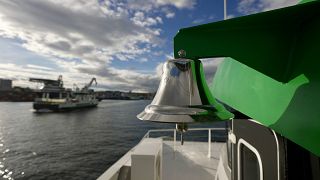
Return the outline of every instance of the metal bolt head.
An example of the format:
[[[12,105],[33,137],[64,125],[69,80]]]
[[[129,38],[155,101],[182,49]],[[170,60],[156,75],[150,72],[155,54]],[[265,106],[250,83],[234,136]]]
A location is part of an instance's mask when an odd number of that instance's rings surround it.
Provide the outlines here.
[[[178,51],[178,56],[182,58],[182,57],[186,57],[186,51],[182,49]]]

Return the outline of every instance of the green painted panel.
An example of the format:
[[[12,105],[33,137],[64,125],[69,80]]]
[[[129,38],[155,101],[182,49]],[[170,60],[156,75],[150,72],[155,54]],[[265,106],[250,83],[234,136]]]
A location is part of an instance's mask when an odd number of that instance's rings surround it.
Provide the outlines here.
[[[301,75],[292,80],[288,83],[283,83],[276,81],[269,77],[253,69],[230,58],[226,58],[219,67],[215,77],[211,89],[216,98],[231,106],[235,109],[241,112],[245,112],[245,114],[258,120],[262,123],[268,126],[276,122],[282,115],[287,108],[298,87],[309,82],[307,78],[303,75]]]
[[[179,31],[174,40],[174,52],[176,58],[178,51],[182,49],[186,51],[186,58],[195,59],[214,57],[230,57],[219,68],[215,76],[211,89],[214,96],[221,101],[273,129],[277,132],[319,156],[320,156],[320,113],[319,109],[320,97],[320,51],[320,1],[303,1],[298,5],[281,9],[204,25],[183,29]]]
[[[300,31],[300,37],[298,38],[293,56],[294,61],[290,63],[291,71],[299,75],[293,78],[288,83],[281,83],[235,60],[228,58],[220,65],[214,79],[211,89],[216,98],[267,126],[317,155],[320,156],[320,113],[319,109],[320,97],[320,60],[320,56],[319,52],[320,46],[320,22],[318,18],[303,25],[304,29]]]
[[[316,0],[301,0],[300,3],[301,5],[301,3],[305,3],[313,1],[318,1]]]
[[[174,51],[175,57],[178,57],[177,52],[182,49],[186,51],[186,58],[192,59],[196,59],[212,57],[231,57],[242,63],[259,71],[280,82],[288,82],[297,76],[300,72],[292,72],[291,63],[293,57],[292,54],[295,50],[296,44],[301,30],[306,22],[312,21],[319,16],[320,2],[315,0],[314,2],[306,3],[290,7],[242,17],[232,19],[183,29],[181,29],[174,39]]]

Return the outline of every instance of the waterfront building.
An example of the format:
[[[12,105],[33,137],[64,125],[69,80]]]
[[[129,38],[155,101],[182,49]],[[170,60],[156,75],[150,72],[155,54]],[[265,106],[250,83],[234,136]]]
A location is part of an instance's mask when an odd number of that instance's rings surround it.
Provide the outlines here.
[[[12,89],[12,80],[8,79],[0,79],[0,91],[7,91]]]

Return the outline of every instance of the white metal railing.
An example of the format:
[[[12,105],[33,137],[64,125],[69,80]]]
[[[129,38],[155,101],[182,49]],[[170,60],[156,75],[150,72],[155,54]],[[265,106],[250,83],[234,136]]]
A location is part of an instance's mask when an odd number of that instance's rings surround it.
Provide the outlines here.
[[[212,157],[211,156],[211,142],[212,140],[211,135],[211,131],[225,131],[228,129],[224,128],[191,128],[187,130],[190,131],[208,131],[208,158]],[[161,132],[173,132],[173,139],[174,151],[176,151],[176,137],[177,129],[151,129],[153,130],[148,130],[148,131],[143,137],[141,141],[146,138],[148,138],[150,137],[150,133]]]
[[[66,102],[66,99],[56,99],[42,98],[35,98],[35,101],[38,102],[43,102],[58,103],[62,103]]]
[[[176,150],[176,138],[177,130],[175,129],[152,129],[154,130],[149,130],[143,137],[139,143],[133,148],[130,150],[121,158],[114,164],[105,172],[97,179],[101,180],[108,179],[108,180],[117,179],[118,176],[120,171],[120,168],[128,162],[130,161],[131,156],[132,152],[134,152],[135,147],[137,147],[145,138],[149,138],[150,136],[150,134],[160,132],[169,132],[173,133],[174,149],[175,152]],[[211,156],[211,143],[212,137],[211,139],[212,131],[225,131],[228,129],[224,128],[191,128],[187,130],[190,131],[208,131],[208,158],[212,157]]]

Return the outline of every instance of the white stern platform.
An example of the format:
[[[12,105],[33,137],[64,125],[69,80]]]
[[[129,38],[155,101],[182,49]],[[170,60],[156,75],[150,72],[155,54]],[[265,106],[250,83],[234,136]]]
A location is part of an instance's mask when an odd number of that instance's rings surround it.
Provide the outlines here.
[[[184,142],[183,146],[179,145],[174,153],[173,148],[173,141],[163,141],[163,164],[162,180],[174,180],[172,179],[181,180],[194,180],[198,179],[205,180],[213,180],[215,176],[216,172],[218,166],[220,153],[222,148],[225,143],[218,143],[216,142],[212,143],[211,153],[211,157],[208,159],[208,143],[202,142]]]
[[[219,162],[220,155],[224,147],[225,143],[221,142],[211,142],[211,131],[218,129],[216,128],[208,129],[207,127],[205,130],[209,131],[210,138],[208,138],[209,142],[205,142],[185,141],[183,145],[173,140],[169,140],[158,138],[149,138],[150,130],[139,144],[134,147],[97,179],[102,180],[136,180],[131,177],[132,169],[132,158],[135,154],[135,150],[143,149],[147,142],[150,148],[150,142],[154,141],[158,147],[159,141],[162,145],[159,151],[161,154],[160,180],[194,180],[198,179],[205,180],[214,180],[216,174]],[[199,131],[204,129],[195,129]],[[175,130],[171,130],[172,133]]]

